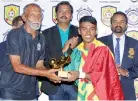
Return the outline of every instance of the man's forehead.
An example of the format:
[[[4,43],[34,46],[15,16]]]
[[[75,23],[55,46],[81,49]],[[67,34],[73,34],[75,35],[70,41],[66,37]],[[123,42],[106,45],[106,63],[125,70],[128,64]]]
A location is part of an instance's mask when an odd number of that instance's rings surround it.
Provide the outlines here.
[[[69,9],[71,8],[67,5],[61,5],[60,4],[59,9]]]
[[[33,11],[40,12],[41,12],[41,8],[39,6],[35,5],[30,5],[26,8],[26,12],[29,13]]]
[[[28,9],[30,10],[34,10],[41,11],[41,8],[37,6],[33,5],[31,6],[29,6]]]

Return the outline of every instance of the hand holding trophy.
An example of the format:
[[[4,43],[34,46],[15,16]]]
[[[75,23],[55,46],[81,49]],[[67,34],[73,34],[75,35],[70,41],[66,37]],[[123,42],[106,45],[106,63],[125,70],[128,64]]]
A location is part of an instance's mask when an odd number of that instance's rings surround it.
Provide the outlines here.
[[[68,78],[68,72],[63,70],[64,66],[65,65],[70,63],[71,61],[70,55],[66,56],[67,57],[63,56],[60,56],[62,57],[58,60],[57,60],[54,58],[51,59],[49,63],[51,68],[54,69],[60,69],[60,72],[59,70],[57,74],[60,78],[61,77],[65,79]]]
[[[49,63],[51,68],[55,69],[59,69],[61,70],[57,72],[57,75],[62,78],[64,79],[68,79],[68,78],[71,74],[72,73],[63,70],[63,69],[65,65],[70,63],[71,62],[71,58],[70,55],[66,56],[60,56],[62,57],[58,60],[57,60],[54,58],[51,59]],[[66,52],[69,54],[71,54],[71,52],[67,50],[70,50],[76,46],[78,42],[78,37],[74,37],[70,39],[65,43],[63,50],[62,48],[62,53],[64,54]]]

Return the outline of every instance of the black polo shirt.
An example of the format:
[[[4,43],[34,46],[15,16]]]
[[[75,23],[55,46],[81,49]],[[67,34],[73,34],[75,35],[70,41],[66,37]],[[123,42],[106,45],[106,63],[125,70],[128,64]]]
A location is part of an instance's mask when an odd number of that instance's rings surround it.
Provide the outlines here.
[[[32,68],[35,68],[38,61],[39,60],[43,60],[44,58],[45,50],[44,52],[45,46],[45,39],[43,35],[39,33],[37,33],[37,35],[33,40],[31,34],[27,33],[23,25],[21,28],[12,30],[9,33],[7,37],[7,50],[6,54],[9,55],[16,55],[20,56],[21,63],[28,66]],[[36,98],[36,77],[27,75],[21,74],[14,72],[13,68],[10,62],[9,63],[5,63],[5,66],[2,72],[1,73],[0,86],[1,90],[0,88],[1,95],[0,93],[0,98],[8,99],[21,100],[31,100]],[[9,61],[8,59],[7,61]]]

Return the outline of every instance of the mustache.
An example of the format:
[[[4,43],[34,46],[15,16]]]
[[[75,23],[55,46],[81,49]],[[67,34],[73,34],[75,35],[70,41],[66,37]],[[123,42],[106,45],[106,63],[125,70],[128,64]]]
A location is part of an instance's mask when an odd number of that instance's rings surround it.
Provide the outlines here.
[[[28,21],[29,23],[34,24],[40,24],[40,22],[35,22],[37,21],[31,22],[29,19]]]
[[[117,26],[114,28],[118,28],[122,29],[122,27],[121,26]]]
[[[36,22],[32,22],[28,20],[27,22],[32,29],[38,30],[40,28],[41,24],[42,23]]]
[[[64,16],[59,17],[62,19],[62,18],[67,19],[67,18],[68,17]]]

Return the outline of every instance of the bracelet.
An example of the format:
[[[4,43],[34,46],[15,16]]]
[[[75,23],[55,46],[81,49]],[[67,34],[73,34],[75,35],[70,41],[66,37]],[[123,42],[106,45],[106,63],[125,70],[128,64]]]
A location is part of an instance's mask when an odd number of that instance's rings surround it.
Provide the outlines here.
[[[79,72],[79,78],[85,78],[86,75],[85,72]]]

